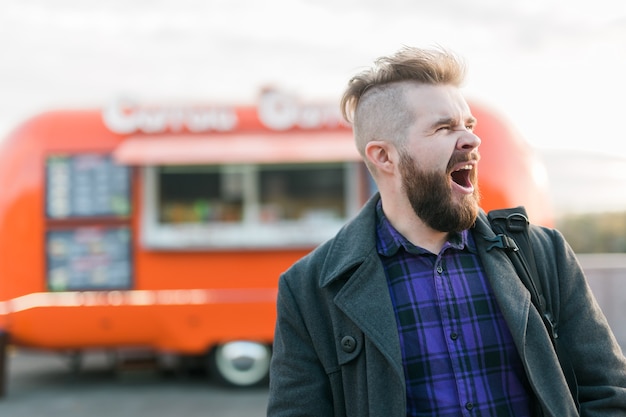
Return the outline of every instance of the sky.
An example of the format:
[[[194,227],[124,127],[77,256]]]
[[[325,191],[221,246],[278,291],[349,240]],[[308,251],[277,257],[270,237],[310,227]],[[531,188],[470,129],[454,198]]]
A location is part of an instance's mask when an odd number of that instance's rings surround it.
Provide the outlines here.
[[[469,69],[465,90],[467,97],[494,107],[515,126],[532,145],[551,148],[572,148],[626,155],[626,130],[622,128],[626,93],[626,5],[620,0],[207,0],[4,0],[0,1],[0,136],[5,136],[17,123],[39,112],[59,108],[101,108],[120,96],[164,104],[170,101],[252,103],[262,86],[273,85],[307,99],[338,100],[348,79],[380,56],[392,53],[404,45],[448,47],[466,59]]]

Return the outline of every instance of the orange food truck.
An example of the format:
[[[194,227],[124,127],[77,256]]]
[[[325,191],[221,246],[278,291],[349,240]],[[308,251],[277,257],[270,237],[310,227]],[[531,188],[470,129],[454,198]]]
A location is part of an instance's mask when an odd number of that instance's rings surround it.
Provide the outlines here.
[[[78,359],[81,352],[143,348],[166,355],[203,357],[218,378],[236,387],[257,384],[267,378],[275,318],[275,304],[279,274],[321,242],[331,237],[376,190],[354,146],[351,131],[341,120],[337,103],[304,102],[280,91],[264,89],[255,105],[143,106],[128,100],[120,100],[101,110],[51,111],[27,120],[0,143],[0,335],[3,359],[9,345],[72,354]],[[499,115],[476,103],[470,103],[479,122],[476,131],[481,138],[480,184],[484,210],[524,204],[533,222],[550,223],[551,215],[544,182],[536,175],[542,168],[531,149]]]

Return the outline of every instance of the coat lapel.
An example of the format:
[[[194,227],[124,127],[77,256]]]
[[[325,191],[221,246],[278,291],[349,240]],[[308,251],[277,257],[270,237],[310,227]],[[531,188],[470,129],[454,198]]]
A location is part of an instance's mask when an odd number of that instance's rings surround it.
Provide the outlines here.
[[[400,377],[404,377],[397,325],[384,270],[376,250],[375,232],[376,224],[376,205],[379,199],[378,193],[369,200],[356,218],[347,224],[337,235],[330,250],[322,272],[320,286],[327,287],[340,280],[344,281],[334,298],[335,304],[351,321],[357,325],[366,336],[380,351]]]
[[[404,378],[396,320],[383,268],[378,258],[369,257],[355,272],[335,297],[335,304],[354,322],[389,361],[391,365],[400,377]]]

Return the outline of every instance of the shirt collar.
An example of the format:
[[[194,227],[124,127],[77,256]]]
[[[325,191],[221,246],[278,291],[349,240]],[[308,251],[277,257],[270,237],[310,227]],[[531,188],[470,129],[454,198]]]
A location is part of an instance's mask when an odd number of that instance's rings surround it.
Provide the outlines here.
[[[376,207],[376,216],[377,250],[379,254],[389,257],[395,255],[402,247],[407,252],[419,255],[431,253],[427,250],[415,245],[410,242],[394,228],[386,217],[382,209],[382,202],[379,200]],[[442,252],[449,248],[461,251],[465,249],[472,253],[476,253],[476,248],[474,240],[469,230],[464,230],[460,232],[450,233],[447,241],[442,248]]]

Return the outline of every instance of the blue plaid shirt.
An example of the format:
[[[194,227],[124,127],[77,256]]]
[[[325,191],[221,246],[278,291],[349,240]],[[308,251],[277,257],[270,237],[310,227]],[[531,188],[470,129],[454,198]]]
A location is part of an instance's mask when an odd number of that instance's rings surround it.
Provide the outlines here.
[[[379,203],[377,211],[377,249],[385,269],[398,326],[407,390],[407,416],[451,417],[464,416],[496,417],[509,416],[530,416],[529,390],[523,367],[509,331],[487,281],[471,234],[467,231],[452,235],[437,255],[412,244],[393,228],[386,218]]]

